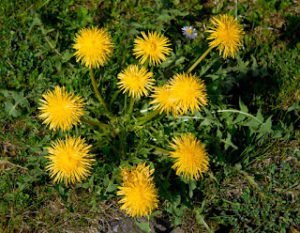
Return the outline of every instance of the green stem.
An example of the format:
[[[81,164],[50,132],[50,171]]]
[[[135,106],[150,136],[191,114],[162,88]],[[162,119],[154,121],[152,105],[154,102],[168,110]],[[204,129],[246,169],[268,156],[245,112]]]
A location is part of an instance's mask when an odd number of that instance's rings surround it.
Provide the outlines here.
[[[111,119],[113,118],[112,114],[109,111],[106,104],[99,91],[97,87],[97,85],[94,75],[93,70],[94,69],[90,68],[90,76],[93,88],[96,96],[98,100],[103,107],[105,111],[105,114]]]
[[[130,96],[130,101],[128,109],[128,115],[131,115],[132,114],[135,101],[135,99],[131,97]]]
[[[104,130],[105,129],[109,129],[109,125],[99,121],[93,119],[89,119],[85,117],[84,117],[80,120],[83,122],[91,126],[96,126]]]
[[[172,169],[168,169],[168,174],[167,172],[166,180],[169,180],[172,173]]]
[[[128,97],[125,93],[124,98],[124,102],[123,106],[122,113],[126,113],[128,102],[127,104],[128,100]]]
[[[249,117],[252,118],[261,124],[263,124],[263,122],[258,119],[254,116],[250,114],[239,110],[232,109],[229,109],[225,110],[218,110],[215,112],[222,113],[227,112],[238,113]]]
[[[115,91],[115,92],[110,101],[110,105],[112,105],[116,100],[121,91],[119,90]]]
[[[156,110],[152,111],[144,116],[141,117],[137,119],[137,126],[143,125],[144,124],[152,119],[157,116],[160,112],[159,110]]]
[[[150,215],[149,214],[147,218],[148,222],[148,226],[147,233],[151,233],[150,219]]]
[[[194,193],[194,191],[196,187],[196,181],[194,180],[188,180],[189,193],[189,197],[192,198]]]
[[[154,145],[150,145],[152,148],[159,152],[163,154],[169,155],[170,153],[171,152],[167,150],[160,147]]]
[[[250,114],[239,110],[231,109],[227,109],[223,110],[219,110],[210,112],[213,113],[226,113],[228,112],[241,114],[246,116],[252,118],[258,122],[258,123],[263,124],[263,122],[258,119],[254,116]],[[187,120],[190,119],[203,119],[203,117],[191,116],[183,116],[179,117],[179,118]]]
[[[211,47],[209,47],[196,61],[187,71],[187,73],[191,73],[202,60],[208,55],[213,48]]]

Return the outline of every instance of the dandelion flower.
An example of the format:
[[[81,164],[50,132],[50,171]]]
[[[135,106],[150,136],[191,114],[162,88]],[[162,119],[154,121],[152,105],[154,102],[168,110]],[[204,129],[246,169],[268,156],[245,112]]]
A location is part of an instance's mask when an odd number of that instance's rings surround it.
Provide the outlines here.
[[[168,83],[161,87],[156,87],[152,96],[153,100],[152,100],[151,104],[153,104],[155,109],[159,109],[160,113],[164,112],[168,114],[171,112],[174,116],[186,114],[190,110],[193,114],[195,110],[199,110],[201,106],[205,106],[207,103],[207,99],[206,90],[204,82],[194,75],[182,73],[174,75],[172,79]]]
[[[136,65],[130,65],[118,75],[119,83],[118,81],[118,86],[122,89],[124,93],[126,92],[132,97],[138,99],[142,96],[147,96],[149,92],[152,88],[154,81],[152,72],[148,72],[146,68],[142,67],[140,68]]]
[[[209,163],[209,159],[203,145],[191,134],[185,134],[175,138],[170,146],[175,150],[170,153],[170,157],[174,159],[174,165],[171,167],[176,170],[176,174],[182,176],[187,179],[193,179],[197,180],[201,177],[203,173],[208,171]]]
[[[196,38],[198,34],[195,28],[191,26],[185,26],[181,29],[183,34],[183,35],[189,39],[194,39]]]
[[[157,191],[154,184],[152,176],[154,170],[144,164],[140,164],[130,169],[123,169],[121,174],[123,182],[118,191],[116,195],[123,196],[119,202],[121,205],[121,210],[123,210],[132,217],[148,216],[154,209],[158,207],[158,196]]]
[[[79,138],[67,137],[64,141],[60,140],[53,142],[51,146],[48,150],[49,155],[47,157],[49,162],[46,168],[50,173],[51,178],[53,178],[54,182],[57,183],[64,181],[66,185],[73,183],[80,182],[89,176],[91,167],[94,161],[89,154],[88,155],[91,146],[86,144],[84,139]]]
[[[134,42],[135,43],[133,51],[135,56],[139,59],[140,63],[143,64],[147,62],[151,65],[158,65],[162,62],[166,60],[167,56],[171,53],[171,48],[169,48],[170,44],[169,39],[160,34],[156,32],[148,32],[148,35],[145,34],[145,32],[142,32],[142,37],[138,37]]]
[[[171,112],[176,113],[177,105],[177,98],[172,95],[171,94],[170,87],[168,84],[164,84],[166,85],[160,87],[156,87],[154,90],[154,94],[152,96],[153,99],[150,103],[154,105],[154,109],[158,109],[160,112],[160,113],[164,112],[167,114],[169,114]]]
[[[104,65],[108,60],[108,59],[112,53],[113,48],[113,44],[110,36],[106,30],[102,28],[101,29],[95,28],[85,28],[80,30],[75,39],[75,43],[72,47],[76,50],[75,54],[77,58],[77,61],[81,61],[86,67],[91,68],[97,68]]]
[[[242,45],[242,37],[244,33],[242,28],[240,24],[231,16],[227,15],[220,15],[212,18],[211,22],[212,26],[206,31],[210,33],[210,35],[208,38],[210,41],[209,45],[211,48],[216,47],[218,48],[219,52],[224,58],[231,57],[235,57],[239,49]]]
[[[195,75],[182,73],[183,74],[178,74],[174,75],[170,82],[170,88],[171,96],[175,99],[177,104],[177,114],[185,114],[189,111],[194,112],[195,110],[199,110],[201,106],[206,106],[207,102],[206,88],[204,82]]]
[[[50,129],[54,130],[59,129],[65,131],[71,128],[75,125],[80,121],[80,117],[84,114],[83,107],[83,100],[79,97],[71,93],[66,92],[65,88],[63,87],[56,86],[54,90],[50,91],[43,95],[43,99],[41,101],[41,106],[39,107],[40,113],[39,117],[43,120],[43,123],[49,125]]]

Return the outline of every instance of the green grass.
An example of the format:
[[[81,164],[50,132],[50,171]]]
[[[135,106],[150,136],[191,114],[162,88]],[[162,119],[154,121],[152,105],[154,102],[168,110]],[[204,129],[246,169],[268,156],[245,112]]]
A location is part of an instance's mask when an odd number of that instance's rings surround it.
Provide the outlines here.
[[[159,184],[159,191],[162,201],[159,210],[155,212],[153,222],[160,221],[169,229],[179,227],[185,232],[286,232],[300,227],[299,181],[300,175],[299,103],[300,97],[300,42],[299,27],[300,7],[293,1],[238,1],[237,13],[246,31],[244,47],[236,60],[223,61],[215,51],[195,70],[206,82],[211,105],[192,119],[188,118],[175,121],[171,118],[161,118],[149,124],[147,129],[136,132],[127,140],[126,149],[129,156],[142,160],[155,161],[157,173],[155,179]],[[74,35],[80,28],[93,25],[107,27],[116,45],[115,54],[107,66],[95,73],[103,76],[102,92],[106,94],[107,101],[117,89],[115,83],[116,76],[124,66],[136,61],[131,54],[133,39],[143,30],[160,30],[171,39],[174,52],[160,69],[155,69],[157,82],[161,84],[172,74],[188,68],[207,47],[205,29],[211,16],[223,13],[235,14],[235,1],[205,1],[201,4],[199,0],[131,1],[87,1],[79,0],[53,1],[37,0],[31,1],[3,0],[0,7],[0,107],[0,232],[108,232],[108,226],[118,218],[126,218],[118,208],[115,192],[119,183],[116,150],[117,142],[111,147],[112,142],[84,125],[75,129],[74,135],[84,135],[93,145],[93,153],[99,155],[91,177],[85,182],[68,188],[63,185],[53,185],[45,169],[47,148],[51,140],[61,135],[45,128],[37,117],[38,100],[45,91],[59,84],[88,100],[88,113],[96,116],[101,113],[96,104],[89,80],[88,71],[74,60],[72,46]],[[175,132],[193,132],[205,143],[211,159],[211,170],[201,181],[187,184],[175,176],[175,172],[171,172],[168,180],[164,179],[169,172],[170,163],[159,152],[147,147],[150,138],[159,138],[157,146],[164,147]],[[192,24],[197,28],[199,36],[195,41],[188,41],[181,35],[180,28]],[[125,102],[121,94],[111,107],[117,113]],[[234,109],[245,113],[229,112],[217,112],[222,109]],[[149,105],[147,101],[141,101],[136,107],[145,108]],[[141,219],[140,227],[147,229],[147,220]]]

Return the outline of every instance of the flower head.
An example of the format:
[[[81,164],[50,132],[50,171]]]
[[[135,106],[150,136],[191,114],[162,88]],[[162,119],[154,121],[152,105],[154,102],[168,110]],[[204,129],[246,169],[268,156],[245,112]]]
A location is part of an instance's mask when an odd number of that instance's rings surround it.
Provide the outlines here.
[[[172,96],[176,99],[178,108],[177,109],[177,114],[186,114],[190,110],[193,114],[195,110],[199,110],[201,106],[206,106],[207,102],[206,88],[204,82],[195,75],[182,73],[183,74],[178,74],[174,75],[170,82],[170,91]]]
[[[151,65],[157,65],[166,60],[167,56],[171,53],[171,48],[167,47],[171,45],[170,44],[169,39],[160,34],[156,32],[148,32],[148,35],[145,34],[145,32],[141,32],[142,36],[135,39],[134,43],[134,47],[133,51],[135,56],[140,59],[139,60],[141,64],[143,64],[147,62]]]
[[[160,113],[164,112],[168,114],[171,112],[174,113],[176,113],[177,105],[177,98],[175,98],[172,94],[171,96],[170,86],[167,84],[163,85],[165,86],[155,87],[154,92],[152,96],[153,99],[151,103],[152,104],[154,105],[154,109],[158,109],[160,112]]]
[[[70,129],[74,125],[78,124],[80,117],[84,114],[83,107],[83,100],[79,97],[71,93],[66,92],[65,88],[63,87],[56,86],[53,91],[49,91],[43,95],[43,99],[41,101],[41,106],[39,107],[40,113],[39,117],[43,120],[43,123],[49,125],[50,129],[60,129],[64,131]]]
[[[195,110],[199,110],[201,106],[206,106],[207,102],[206,88],[204,82],[194,75],[182,73],[174,75],[172,79],[168,83],[161,87],[156,87],[152,96],[153,100],[151,103],[153,104],[155,108],[160,110],[160,113],[164,112],[168,114],[168,113],[172,112],[174,116],[186,114],[190,110],[193,114]]]
[[[84,139],[79,138],[67,137],[64,141],[60,140],[53,142],[51,146],[48,150],[49,155],[47,157],[49,162],[46,168],[50,173],[51,179],[52,177],[55,183],[64,181],[66,185],[73,183],[80,182],[89,176],[91,167],[94,161],[89,154],[88,155],[91,146],[86,144]]]
[[[113,44],[110,36],[106,30],[102,28],[101,29],[95,28],[85,28],[80,30],[75,39],[75,43],[72,47],[76,50],[75,54],[77,58],[77,61],[81,61],[86,67],[91,68],[97,68],[100,66],[104,66],[112,52],[113,48]]]
[[[219,15],[221,16],[214,17],[212,18],[211,23],[212,25],[207,32],[211,33],[207,40],[210,40],[209,46],[212,47],[217,47],[219,51],[219,52],[224,58],[231,57],[235,57],[239,49],[242,45],[242,35],[244,34],[243,30],[241,26],[232,16],[226,15]]]
[[[144,164],[140,164],[130,169],[123,169],[121,174],[123,182],[116,194],[123,197],[118,203],[122,204],[121,209],[125,211],[129,215],[133,217],[137,217],[146,216],[150,214],[158,205],[158,196],[157,191],[154,184],[152,176],[154,170]]]
[[[142,67],[140,68],[136,65],[130,65],[118,75],[119,83],[118,81],[118,86],[122,89],[124,93],[127,92],[131,97],[139,99],[142,96],[147,96],[149,91],[151,90],[154,82],[153,76],[152,72],[148,72],[146,68]]]
[[[187,179],[196,179],[196,180],[200,178],[204,172],[208,171],[209,159],[203,145],[191,134],[185,134],[179,137],[176,137],[171,145],[174,151],[170,152],[170,157],[174,159],[174,163],[173,167],[176,171],[176,175],[181,175]]]
[[[195,28],[191,26],[185,26],[181,29],[183,34],[183,35],[189,39],[194,39],[196,38],[198,34]]]

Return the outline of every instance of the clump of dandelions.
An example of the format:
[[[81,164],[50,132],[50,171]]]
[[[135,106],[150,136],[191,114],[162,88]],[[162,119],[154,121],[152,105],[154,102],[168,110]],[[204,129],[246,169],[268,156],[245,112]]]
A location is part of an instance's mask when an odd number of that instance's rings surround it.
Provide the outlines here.
[[[212,48],[216,47],[219,51],[220,55],[221,55],[225,58],[230,57],[235,57],[239,49],[242,45],[242,37],[244,33],[242,27],[232,16],[226,15],[220,15],[211,19],[211,25],[207,31],[210,35],[208,38],[209,42],[209,46]]]
[[[193,39],[197,38],[198,34],[196,30],[193,26],[183,26],[185,27],[181,28],[183,35],[189,39]]]
[[[121,196],[121,200],[119,202],[121,205],[121,210],[124,210],[129,216],[133,217],[137,217],[148,216],[154,209],[158,207],[158,194],[154,184],[152,175],[155,169],[151,169],[143,163],[136,166],[130,169],[122,169],[121,175],[122,177],[122,185],[118,187],[120,188],[116,195]]]
[[[201,175],[208,171],[209,165],[209,159],[204,147],[201,142],[196,139],[194,135],[190,134],[186,134],[173,138],[173,142],[170,146],[175,150],[170,152],[170,156],[174,161],[174,165],[172,166],[176,171],[176,175],[180,175],[189,180],[194,179],[196,180],[203,176]]]
[[[154,79],[151,77],[153,76],[152,72],[148,72],[146,68],[137,66],[138,65],[130,65],[118,75],[118,79],[119,79],[118,85],[121,90],[123,90],[123,93],[128,93],[130,97],[137,99],[138,99],[143,96],[147,96],[149,92],[152,88],[154,83]]]
[[[141,32],[142,37],[139,37],[134,40],[134,47],[133,52],[137,59],[138,58],[140,63],[143,64],[147,63],[152,66],[158,65],[162,62],[166,60],[171,51],[171,48],[169,48],[170,44],[170,42],[168,38],[156,32],[149,32],[146,36],[146,32]]]
[[[182,73],[180,74],[175,74],[169,82],[163,86],[155,88],[152,97],[153,99],[151,103],[153,104],[155,109],[159,109],[160,113],[164,112],[168,114],[169,113],[173,113],[174,116],[186,114],[186,113],[190,112],[194,113],[196,110],[200,110],[202,106],[207,105],[207,100],[206,87],[203,81],[196,76],[191,74]]]
[[[76,36],[75,41],[73,47],[76,51],[75,53],[77,60],[82,62],[86,67],[91,68],[97,68],[105,65],[112,53],[113,47],[112,39],[106,30],[102,28],[98,29],[99,28],[85,28],[80,30]]]
[[[89,153],[91,146],[86,144],[84,139],[71,137],[68,137],[64,140],[58,140],[52,143],[51,147],[48,150],[49,155],[47,156],[48,164],[46,168],[50,173],[51,178],[53,178],[54,183],[58,183],[62,181],[67,185],[77,183],[75,182],[80,182],[88,177],[90,174],[91,167],[94,161],[93,157]]]
[[[82,98],[71,93],[66,92],[65,88],[63,87],[56,86],[53,91],[49,91],[43,95],[43,99],[40,100],[41,104],[39,108],[40,112],[39,118],[43,119],[43,123],[49,125],[50,129],[57,130],[55,129],[60,129],[64,131],[71,129],[73,125],[77,125],[80,121],[80,117],[84,114],[83,107],[84,106]]]

